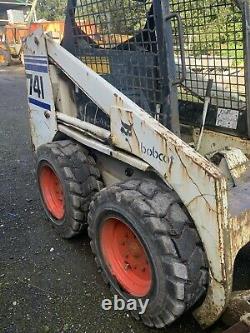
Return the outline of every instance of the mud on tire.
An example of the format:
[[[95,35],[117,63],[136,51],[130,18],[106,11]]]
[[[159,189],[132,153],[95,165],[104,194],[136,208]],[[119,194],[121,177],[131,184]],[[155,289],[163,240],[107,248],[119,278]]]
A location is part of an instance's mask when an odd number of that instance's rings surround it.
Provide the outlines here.
[[[104,279],[110,286],[112,291],[124,299],[135,298],[128,294],[110,271],[110,263],[105,259],[100,242],[100,236],[106,216],[116,216],[121,217],[140,239],[143,246],[149,258],[153,275],[151,290],[143,297],[150,300],[146,311],[142,316],[135,312],[131,313],[137,319],[141,319],[147,326],[161,328],[172,323],[199,300],[206,290],[208,279],[207,260],[194,224],[175,193],[163,184],[150,180],[143,180],[137,179],[123,182],[100,191],[91,204],[88,219],[89,226],[88,231],[91,242],[91,247],[96,259],[96,263],[101,270]],[[112,238],[109,243],[112,245]]]
[[[67,239],[71,238],[79,234],[86,226],[87,215],[89,210],[89,205],[94,196],[103,186],[100,177],[100,173],[92,156],[90,156],[88,151],[80,145],[70,140],[65,140],[51,143],[41,146],[37,152],[37,178],[39,186],[41,200],[47,216],[60,236]],[[44,168],[47,168],[58,177],[62,189],[64,200],[64,215],[60,218],[56,218],[52,211],[45,202],[40,178]]]

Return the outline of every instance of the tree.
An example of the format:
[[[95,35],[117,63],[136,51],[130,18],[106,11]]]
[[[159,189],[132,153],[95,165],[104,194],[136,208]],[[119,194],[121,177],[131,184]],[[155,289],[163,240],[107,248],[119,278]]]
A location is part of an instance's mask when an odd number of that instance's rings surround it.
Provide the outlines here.
[[[241,61],[243,60],[243,18],[241,10],[237,6],[235,1],[227,0],[183,0],[181,1],[172,1],[172,11],[176,11],[180,13],[185,27],[185,47],[187,55],[196,56],[206,55],[215,57],[218,56],[229,58],[236,58]],[[175,24],[174,29],[175,35],[179,35]]]
[[[65,16],[65,12],[67,4],[67,0],[41,0],[38,2],[37,9],[37,13],[38,19],[55,20],[59,19],[63,19]]]
[[[78,13],[81,19],[91,20],[100,26],[103,34],[118,34],[125,35],[129,34],[133,35],[135,31],[143,29],[145,25],[146,21],[146,17],[152,3],[150,1],[128,0],[99,0],[95,1],[84,0],[78,1],[79,7]]]

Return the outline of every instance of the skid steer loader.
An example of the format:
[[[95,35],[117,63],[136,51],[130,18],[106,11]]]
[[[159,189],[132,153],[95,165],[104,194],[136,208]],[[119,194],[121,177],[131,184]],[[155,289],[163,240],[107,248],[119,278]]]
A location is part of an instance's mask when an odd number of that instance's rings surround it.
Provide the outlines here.
[[[236,278],[234,273],[239,251],[246,251],[250,238],[250,91],[250,1],[244,0],[68,0],[63,42],[59,46],[51,37],[40,30],[33,32],[25,41],[25,66],[27,82],[30,124],[33,146],[37,159],[37,179],[44,210],[58,233],[65,239],[78,235],[87,227],[93,253],[105,280],[114,292],[126,301],[130,299],[150,299],[145,313],[132,312],[134,317],[150,327],[161,328],[172,323],[189,309],[203,328],[212,325],[232,302],[238,309],[233,287]],[[241,293],[244,297],[244,328],[249,322],[250,279],[248,275],[246,285]]]

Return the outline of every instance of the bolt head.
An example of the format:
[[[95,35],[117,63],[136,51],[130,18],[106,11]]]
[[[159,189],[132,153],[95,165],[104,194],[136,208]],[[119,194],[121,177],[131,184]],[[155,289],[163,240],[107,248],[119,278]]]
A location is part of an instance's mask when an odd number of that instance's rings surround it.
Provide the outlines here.
[[[45,118],[48,119],[50,118],[50,113],[47,111],[45,111],[44,114]]]

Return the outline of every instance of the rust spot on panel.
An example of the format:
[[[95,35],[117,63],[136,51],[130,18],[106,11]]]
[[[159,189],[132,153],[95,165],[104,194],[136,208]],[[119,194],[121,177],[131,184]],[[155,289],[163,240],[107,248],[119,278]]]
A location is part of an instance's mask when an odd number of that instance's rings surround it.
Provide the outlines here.
[[[211,207],[209,203],[206,198],[205,199],[204,193],[202,193],[198,185],[194,180],[193,178],[188,171],[186,166],[181,157],[177,147],[175,147],[175,150],[180,162],[181,162],[182,166],[183,166],[182,171],[182,176],[185,183],[185,178],[193,183],[197,190],[199,194],[200,195],[197,197],[201,197],[205,202],[208,207],[209,211],[213,211],[213,212],[217,213],[217,211]],[[190,203],[189,204],[190,206]]]
[[[123,108],[124,102],[122,98],[123,97],[118,96],[115,92],[114,94],[114,98],[115,98],[114,102],[114,106],[118,108]]]
[[[250,182],[246,182],[230,190],[228,194],[229,204],[229,211],[230,217],[229,224],[229,228],[232,253],[233,257],[235,258],[239,250],[250,241]]]
[[[238,322],[241,318],[247,314],[249,314],[249,321],[250,319],[250,301],[249,303],[250,297],[250,290],[245,290],[247,291],[241,291],[233,292],[230,300],[226,310],[222,318],[223,322],[230,326]],[[249,331],[247,332],[250,332],[250,328]]]
[[[202,311],[197,312],[197,310],[194,314],[197,321],[198,321],[202,328],[206,328],[211,325],[211,318],[213,318],[213,322],[217,320],[218,318],[218,314],[222,313],[221,312],[221,308],[218,306],[216,304],[213,300],[214,299],[214,295],[212,290],[210,287],[207,292],[206,299],[202,306]],[[209,314],[209,316],[206,315]]]
[[[231,244],[232,254],[234,258],[236,257],[240,249],[246,245],[249,241],[250,237],[250,208],[248,211],[240,215],[233,218],[231,218],[230,222],[231,228],[230,232],[231,238]]]
[[[156,130],[155,131],[156,135],[160,136],[162,140],[165,140],[165,142],[168,142],[173,145],[176,149],[181,151],[191,159],[198,167],[203,169],[206,174],[210,177],[219,179],[222,178],[222,174],[218,168],[217,168],[203,157],[197,153],[194,154],[193,149],[185,143],[179,138],[175,136],[162,125],[160,123],[158,127],[160,129]],[[166,133],[167,130],[170,133]]]
[[[168,170],[169,174],[171,174],[173,164],[174,158],[172,155],[169,159],[169,163]]]
[[[222,150],[224,149],[226,145],[230,147],[233,147],[241,149],[247,155],[249,154],[250,150],[250,140],[243,139],[238,137],[236,137],[222,133],[214,132],[209,130],[205,130],[204,133],[204,139],[203,144],[201,148],[204,155],[206,154],[210,154],[217,151]],[[199,130],[195,129],[193,133],[194,139],[196,141],[198,137],[199,133]]]

